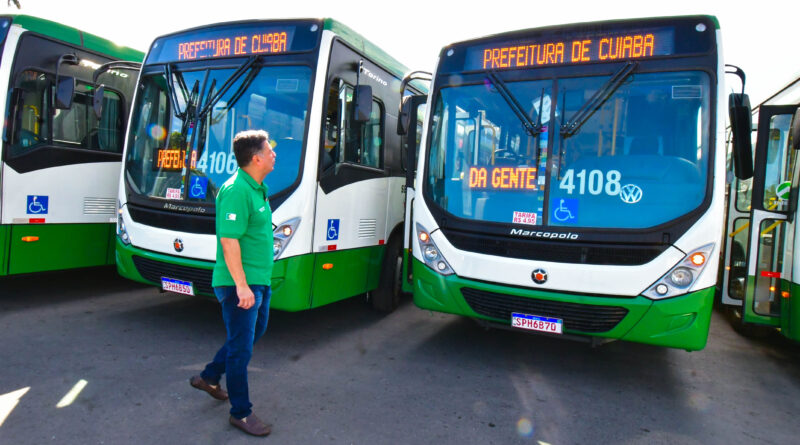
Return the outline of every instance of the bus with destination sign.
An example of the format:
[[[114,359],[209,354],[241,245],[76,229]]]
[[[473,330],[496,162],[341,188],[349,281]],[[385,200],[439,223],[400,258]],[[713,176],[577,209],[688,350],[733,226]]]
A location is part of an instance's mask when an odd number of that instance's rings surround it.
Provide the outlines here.
[[[691,16],[584,23],[510,32],[452,44],[441,51],[428,96],[403,100],[401,134],[414,132],[404,123],[425,104],[420,148],[409,144],[408,159],[416,159],[416,174],[407,176],[406,268],[404,284],[420,308],[468,316],[486,325],[534,331],[600,343],[618,339],[689,350],[703,349],[707,340],[722,233],[725,190],[725,130],[726,102],[719,24],[713,16]]]
[[[399,98],[396,92],[407,68],[344,24],[331,19],[296,20],[259,20],[209,25],[159,37],[151,45],[140,76],[129,127],[120,182],[117,251],[117,269],[125,277],[183,294],[213,296],[211,273],[215,259],[215,200],[218,188],[238,170],[231,143],[235,134],[246,129],[268,130],[277,159],[275,169],[266,179],[274,226],[274,250],[263,255],[274,255],[271,308],[298,312],[367,292],[376,310],[394,310],[400,298],[404,169],[399,136],[387,128],[394,128]]]
[[[2,150],[0,168],[0,276],[114,264],[117,188],[126,123],[142,53],[68,26],[31,16],[0,16],[0,102],[4,103]]]
[[[800,262],[796,261],[794,253],[798,250],[798,183],[800,179],[800,164],[798,160],[800,145],[800,79],[798,77],[754,108],[755,150],[753,176],[745,179],[732,177],[729,187],[724,262],[721,284],[721,300],[735,329],[746,335],[760,335],[777,328],[784,337],[800,342]]]

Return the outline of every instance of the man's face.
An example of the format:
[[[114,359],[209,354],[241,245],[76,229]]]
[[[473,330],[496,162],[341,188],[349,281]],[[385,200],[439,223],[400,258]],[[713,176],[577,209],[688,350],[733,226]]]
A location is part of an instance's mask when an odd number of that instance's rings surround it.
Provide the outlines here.
[[[269,141],[264,141],[261,150],[256,154],[255,158],[265,173],[268,174],[273,171],[276,160],[276,154],[272,148]]]

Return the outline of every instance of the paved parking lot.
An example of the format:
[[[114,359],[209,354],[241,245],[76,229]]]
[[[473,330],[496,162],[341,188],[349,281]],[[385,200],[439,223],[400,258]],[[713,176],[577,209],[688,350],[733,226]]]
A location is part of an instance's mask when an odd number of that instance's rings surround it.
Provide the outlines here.
[[[592,349],[585,344],[501,330],[485,331],[470,320],[419,310],[408,301],[387,317],[372,312],[361,297],[304,313],[272,312],[266,337],[256,346],[250,368],[251,395],[255,412],[275,425],[269,438],[250,438],[227,424],[228,403],[216,401],[187,385],[189,376],[198,372],[225,338],[216,302],[166,293],[120,279],[112,268],[1,279],[0,285],[0,444],[243,443],[262,441],[284,444],[465,444],[721,443],[794,444],[800,431],[800,347],[777,336],[755,341],[737,336],[718,313],[713,317],[708,347],[695,353],[617,342]],[[77,385],[82,389],[70,404],[63,399]]]

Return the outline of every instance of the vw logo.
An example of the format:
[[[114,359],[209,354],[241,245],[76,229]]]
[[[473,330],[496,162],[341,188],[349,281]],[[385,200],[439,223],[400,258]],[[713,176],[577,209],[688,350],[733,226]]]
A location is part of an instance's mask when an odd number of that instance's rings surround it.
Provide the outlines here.
[[[621,188],[619,195],[621,200],[626,203],[630,204],[634,204],[638,202],[642,199],[643,193],[642,189],[638,186],[633,184],[627,184]]]
[[[537,284],[543,284],[547,281],[548,275],[547,277],[547,272],[543,269],[537,269],[532,272],[532,277],[533,281]]]
[[[177,238],[176,238],[173,243],[173,246],[176,252],[182,252],[184,248],[183,242],[181,239]]]

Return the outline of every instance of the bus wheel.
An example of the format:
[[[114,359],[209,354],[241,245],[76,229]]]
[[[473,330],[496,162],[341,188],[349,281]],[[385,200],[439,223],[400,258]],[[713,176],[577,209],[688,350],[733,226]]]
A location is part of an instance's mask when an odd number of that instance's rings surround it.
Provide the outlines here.
[[[742,309],[739,307],[728,306],[725,310],[726,317],[733,328],[737,333],[747,338],[762,339],[771,335],[774,329],[770,327],[755,325],[745,322],[742,318]]]
[[[402,249],[400,236],[394,236],[387,245],[386,252],[384,258],[378,288],[370,294],[371,298],[372,306],[375,310],[383,312],[390,312],[398,307],[402,293],[401,287],[402,271]]]

